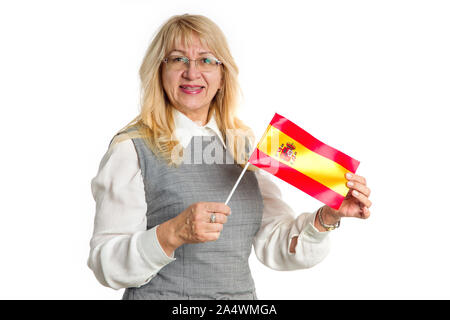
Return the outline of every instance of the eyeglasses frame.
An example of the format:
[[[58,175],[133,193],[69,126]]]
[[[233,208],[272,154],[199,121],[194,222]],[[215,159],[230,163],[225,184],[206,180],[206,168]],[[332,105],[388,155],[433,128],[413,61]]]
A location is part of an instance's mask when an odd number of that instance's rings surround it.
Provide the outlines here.
[[[183,58],[187,59],[188,62],[186,63],[185,61],[184,63],[186,67],[190,66],[190,63],[193,61],[195,61],[195,64],[197,68],[198,66],[196,62],[206,58],[195,59],[191,59],[185,56],[168,56],[161,61],[167,64],[166,65],[168,64],[168,59],[171,57]],[[214,57],[211,58],[216,62],[216,66],[221,65],[223,65],[223,62]],[[209,58],[208,56],[207,58]]]

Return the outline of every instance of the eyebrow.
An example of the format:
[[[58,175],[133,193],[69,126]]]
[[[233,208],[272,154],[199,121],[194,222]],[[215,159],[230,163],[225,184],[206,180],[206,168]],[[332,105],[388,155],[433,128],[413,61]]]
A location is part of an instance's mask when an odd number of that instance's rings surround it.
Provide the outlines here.
[[[170,53],[176,52],[180,52],[181,53],[186,54],[186,52],[182,50],[176,49],[172,50]],[[208,54],[213,54],[210,52],[202,52],[198,53],[199,55]]]

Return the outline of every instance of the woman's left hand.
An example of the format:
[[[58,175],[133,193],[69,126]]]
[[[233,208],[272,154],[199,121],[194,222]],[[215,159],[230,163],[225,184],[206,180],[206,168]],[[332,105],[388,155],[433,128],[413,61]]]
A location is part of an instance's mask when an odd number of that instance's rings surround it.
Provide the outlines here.
[[[367,182],[365,178],[356,174],[346,173],[347,182],[346,185],[350,189],[340,207],[338,211],[328,206],[324,206],[322,213],[325,223],[334,224],[342,217],[353,217],[365,219],[369,218],[370,214],[369,208],[371,207],[372,203],[368,198],[369,198],[371,191],[367,186]],[[320,223],[316,223],[317,227]]]
[[[369,198],[371,191],[367,186],[366,178],[352,173],[347,173],[346,176],[347,182],[346,184],[349,190],[338,211],[326,205],[322,207],[320,213],[315,217],[314,226],[321,232],[327,231],[320,221],[322,217],[324,224],[334,225],[343,217],[353,217],[365,219],[369,218],[370,214],[369,208],[371,207],[372,203],[368,198]]]
[[[347,173],[346,175],[347,181],[347,186],[350,189],[346,197],[340,207],[338,211],[328,207],[327,209],[331,210],[331,214],[336,216],[343,217],[355,217],[359,218],[366,219],[370,216],[370,212],[369,208],[371,207],[372,203],[368,198],[369,198],[371,191],[367,186],[366,178],[355,174]]]
[[[348,179],[347,185],[350,189],[347,195],[337,213],[342,217],[356,217],[366,219],[370,216],[370,212],[369,208],[371,207],[372,203],[368,198],[369,198],[371,191],[367,186],[367,182],[365,178],[361,176],[355,174],[347,173],[346,175],[347,181]]]
[[[322,207],[320,216],[323,216],[324,223],[334,225],[343,217],[355,217],[365,219],[369,218],[370,214],[369,208],[371,207],[372,203],[368,198],[369,198],[371,191],[367,186],[366,178],[355,174],[348,173],[346,174],[347,182],[346,184],[349,190],[338,211],[326,205]],[[319,215],[316,215],[314,226],[321,232],[327,231],[318,218]],[[295,247],[297,243],[297,237],[294,237],[291,242],[289,251],[295,254]]]

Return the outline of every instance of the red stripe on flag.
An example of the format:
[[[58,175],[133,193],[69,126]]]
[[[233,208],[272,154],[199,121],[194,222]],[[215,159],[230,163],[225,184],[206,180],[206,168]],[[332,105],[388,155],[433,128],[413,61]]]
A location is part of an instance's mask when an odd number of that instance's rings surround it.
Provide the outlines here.
[[[307,148],[339,164],[353,173],[355,173],[358,167],[360,162],[337,150],[332,147],[325,144],[315,138],[307,132],[286,118],[276,113],[270,124],[271,125],[297,141]]]
[[[338,210],[342,202],[345,198],[341,195],[298,171],[278,161],[256,148],[249,160],[250,163],[270,173],[287,182],[334,209]]]

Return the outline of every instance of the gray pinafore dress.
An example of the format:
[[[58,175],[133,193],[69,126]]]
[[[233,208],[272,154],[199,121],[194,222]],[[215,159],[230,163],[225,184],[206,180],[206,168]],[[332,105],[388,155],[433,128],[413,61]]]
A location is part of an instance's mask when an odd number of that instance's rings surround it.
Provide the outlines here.
[[[125,300],[144,299],[148,300],[167,299],[256,299],[255,287],[248,263],[253,239],[261,225],[263,201],[255,174],[251,171],[246,171],[228,204],[232,212],[217,241],[194,244],[185,244],[175,250],[174,255],[176,259],[161,269],[150,282],[140,287],[127,288],[123,296]],[[242,167],[235,163],[217,136],[194,136],[184,151],[184,162],[178,167],[170,167],[154,155],[141,138],[132,139],[137,152],[144,183],[147,206],[147,230],[155,226],[175,217],[194,202],[224,202],[242,171]]]

